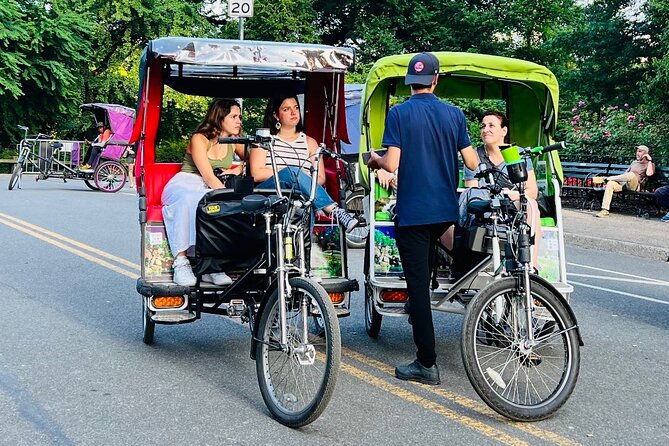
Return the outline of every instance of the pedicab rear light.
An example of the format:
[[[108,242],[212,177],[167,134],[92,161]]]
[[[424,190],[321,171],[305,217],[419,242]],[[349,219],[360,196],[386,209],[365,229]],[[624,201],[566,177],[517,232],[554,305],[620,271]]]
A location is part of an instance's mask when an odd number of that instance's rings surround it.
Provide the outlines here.
[[[333,304],[339,304],[343,302],[344,300],[344,293],[340,292],[329,292],[328,294]]]
[[[380,292],[380,297],[383,302],[406,302],[408,299],[408,294],[406,290],[385,290]]]
[[[152,301],[153,307],[157,309],[174,308],[181,308],[184,304],[184,296],[153,296]]]

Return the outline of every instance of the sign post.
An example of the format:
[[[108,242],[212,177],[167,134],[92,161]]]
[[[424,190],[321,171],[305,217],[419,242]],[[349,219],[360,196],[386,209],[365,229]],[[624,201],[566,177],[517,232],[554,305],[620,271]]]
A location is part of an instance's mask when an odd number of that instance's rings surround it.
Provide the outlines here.
[[[253,0],[228,0],[228,17],[239,17],[239,39],[242,40],[244,39],[244,18],[253,16]]]

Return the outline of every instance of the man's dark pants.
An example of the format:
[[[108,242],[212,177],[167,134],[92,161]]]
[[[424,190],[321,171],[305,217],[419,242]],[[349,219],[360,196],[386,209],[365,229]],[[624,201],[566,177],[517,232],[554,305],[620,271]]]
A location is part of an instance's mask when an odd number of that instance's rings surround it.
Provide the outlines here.
[[[658,203],[664,208],[669,208],[669,185],[658,188],[655,192],[655,193]]]
[[[441,223],[425,225],[407,226],[398,226],[396,221],[395,225],[397,246],[400,256],[410,301],[409,312],[412,323],[414,341],[417,347],[417,358],[422,365],[429,368],[436,362],[435,339],[430,298],[430,277],[435,254],[434,245],[436,241],[453,223]]]

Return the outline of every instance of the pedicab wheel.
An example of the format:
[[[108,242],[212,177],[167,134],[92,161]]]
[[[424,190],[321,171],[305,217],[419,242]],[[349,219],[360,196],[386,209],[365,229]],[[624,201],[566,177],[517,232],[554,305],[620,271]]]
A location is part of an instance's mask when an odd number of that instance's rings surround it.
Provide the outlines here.
[[[88,188],[92,189],[90,190],[98,191],[99,189],[95,184],[93,180],[85,179],[84,182]]]
[[[258,341],[256,345],[256,368],[260,390],[264,400],[273,417],[283,424],[294,428],[306,425],[314,421],[325,410],[334,390],[341,357],[341,343],[339,326],[333,305],[322,287],[309,279],[296,277],[290,279],[291,295],[286,301],[287,345],[283,349],[281,345],[280,306],[277,290],[270,296],[260,318],[258,329]],[[324,335],[320,336],[308,330],[308,319],[317,313],[323,321]]]
[[[492,409],[509,418],[518,421],[535,421],[545,419],[555,412],[567,401],[575,387],[580,367],[580,345],[575,323],[563,301],[550,290],[533,280],[531,284],[531,294],[533,299],[532,322],[536,344],[533,348],[526,348],[526,325],[525,298],[517,288],[515,277],[509,277],[500,280],[496,280],[479,292],[468,305],[464,320],[461,351],[467,376],[478,394]]]
[[[374,305],[374,295],[372,286],[366,281],[365,284],[365,299],[364,303],[365,317],[365,326],[367,334],[371,337],[376,338],[380,332],[382,320],[382,315],[378,313]]]
[[[16,164],[9,181],[8,186],[8,190],[13,190],[16,186],[17,185],[21,175],[21,173],[24,168],[24,164],[25,164],[24,160],[17,160]]]
[[[94,174],[94,179],[96,187],[101,191],[111,193],[121,190],[125,184],[127,179],[127,175],[125,170],[121,164],[115,161],[106,161],[99,164],[96,168]]]
[[[148,306],[147,298],[143,296],[143,342],[148,345],[153,344],[154,340],[155,326],[155,322],[151,318],[151,311]]]
[[[369,224],[361,224],[346,234],[346,243],[349,248],[364,248],[366,244],[366,241],[369,235]],[[345,199],[345,208],[349,214],[354,214],[357,218],[364,217],[364,204],[365,194],[362,192],[354,192]]]

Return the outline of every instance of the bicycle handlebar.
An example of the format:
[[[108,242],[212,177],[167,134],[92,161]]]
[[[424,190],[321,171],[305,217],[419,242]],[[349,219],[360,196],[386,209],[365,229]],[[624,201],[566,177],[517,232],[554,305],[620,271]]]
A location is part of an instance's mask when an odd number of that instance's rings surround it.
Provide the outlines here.
[[[557,150],[565,149],[567,144],[563,141],[560,141],[553,144],[546,146],[542,147],[540,146],[529,149],[530,153],[533,155],[539,155]]]

